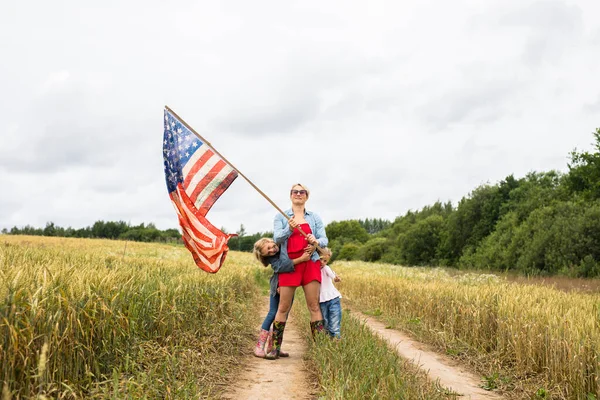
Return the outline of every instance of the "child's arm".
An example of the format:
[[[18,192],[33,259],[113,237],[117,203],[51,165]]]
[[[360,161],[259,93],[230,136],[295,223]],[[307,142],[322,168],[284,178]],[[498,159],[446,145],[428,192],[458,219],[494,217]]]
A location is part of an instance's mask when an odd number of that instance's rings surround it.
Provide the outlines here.
[[[334,280],[338,277],[337,276],[331,269],[328,265],[325,265],[322,269],[324,272],[325,270],[326,275],[330,277],[330,278]]]
[[[301,256],[292,260],[289,258],[287,254],[282,254],[276,259],[271,262],[271,266],[275,273],[279,273],[294,272],[294,265],[310,260],[310,254],[304,252]]]
[[[294,270],[294,264],[292,260],[286,255],[282,255],[271,262],[271,266],[274,272],[277,273],[293,272]]]

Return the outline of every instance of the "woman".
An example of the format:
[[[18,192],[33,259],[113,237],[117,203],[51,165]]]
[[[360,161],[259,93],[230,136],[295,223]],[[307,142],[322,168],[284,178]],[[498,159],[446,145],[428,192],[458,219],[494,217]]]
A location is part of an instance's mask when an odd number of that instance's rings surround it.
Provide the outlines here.
[[[280,214],[276,215],[274,221],[274,240],[280,246],[282,254],[286,252],[291,260],[301,256],[303,252],[308,251],[313,252],[317,245],[325,248],[328,243],[324,226],[320,217],[313,212],[306,210],[305,205],[310,193],[307,187],[298,183],[292,186],[290,193],[292,208],[285,211],[289,219]],[[313,335],[318,331],[323,331],[324,327],[319,301],[321,276],[319,255],[314,251],[310,260],[294,265],[294,272],[279,273],[280,301],[273,325],[273,349],[266,355],[267,359],[278,359],[282,339],[287,317],[296,288],[302,285],[311,318],[310,324]]]

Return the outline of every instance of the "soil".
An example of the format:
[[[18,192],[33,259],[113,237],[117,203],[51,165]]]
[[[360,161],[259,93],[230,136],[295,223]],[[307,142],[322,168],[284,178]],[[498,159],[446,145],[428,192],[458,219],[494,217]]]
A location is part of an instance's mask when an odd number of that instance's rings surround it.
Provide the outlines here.
[[[482,380],[468,371],[456,361],[449,357],[431,350],[427,345],[417,342],[402,332],[392,329],[386,329],[386,325],[369,316],[353,310],[351,313],[365,323],[371,330],[390,343],[396,350],[401,357],[411,360],[428,373],[428,377],[433,381],[438,380],[440,385],[449,389],[461,395],[461,399],[504,399],[499,394],[485,390],[480,387]]]
[[[227,399],[292,399],[296,400],[315,399],[314,391],[315,385],[311,380],[303,362],[303,357],[307,349],[305,340],[299,333],[296,322],[292,312],[285,327],[282,349],[290,354],[290,357],[269,360],[251,356],[243,361],[244,366],[238,378],[236,387],[232,387],[222,398]],[[265,302],[265,306],[260,309],[267,311],[269,302]]]
[[[222,398],[231,399],[316,399],[318,391],[311,379],[303,361],[306,350],[306,345],[297,328],[297,322],[290,313],[290,318],[286,327],[282,349],[290,353],[290,357],[276,360],[268,360],[250,356],[242,361],[244,366],[237,380],[238,384],[227,391]],[[351,309],[350,314],[364,322],[372,331],[389,342],[392,347],[404,358],[411,360],[425,370],[432,381],[438,381],[441,386],[448,388],[461,395],[460,399],[483,399],[488,400],[504,398],[498,394],[480,388],[481,379],[469,372],[455,361],[444,355],[437,353],[424,344],[415,341],[398,330],[386,329],[384,324],[373,318]],[[346,304],[343,309],[348,310]]]

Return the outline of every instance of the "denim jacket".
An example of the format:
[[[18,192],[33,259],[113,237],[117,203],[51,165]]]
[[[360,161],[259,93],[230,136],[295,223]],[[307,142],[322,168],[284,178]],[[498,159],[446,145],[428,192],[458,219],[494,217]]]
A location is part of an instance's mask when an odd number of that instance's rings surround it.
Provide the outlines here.
[[[274,240],[280,247],[281,254],[287,254],[287,240],[290,236],[292,232],[290,229],[287,219],[279,213],[274,217]],[[321,248],[328,246],[328,242],[324,225],[320,217],[315,213],[305,209],[304,213],[304,217],[311,229],[312,233],[318,241]],[[311,261],[318,261],[319,257],[318,253],[314,252],[311,257]],[[292,209],[285,210],[285,213],[290,218],[294,216]]]
[[[270,295],[274,297],[277,293],[278,281],[278,273],[294,272],[294,265],[292,260],[288,257],[287,252],[283,252],[280,250],[279,252],[272,256],[265,258],[268,266],[270,263],[272,270],[273,268],[274,273],[270,279]]]

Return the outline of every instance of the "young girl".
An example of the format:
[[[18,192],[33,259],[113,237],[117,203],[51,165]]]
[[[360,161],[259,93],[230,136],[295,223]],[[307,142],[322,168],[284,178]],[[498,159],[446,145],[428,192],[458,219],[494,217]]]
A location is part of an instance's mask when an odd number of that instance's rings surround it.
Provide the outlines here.
[[[269,335],[269,331],[274,321],[279,305],[280,296],[278,292],[278,274],[284,272],[294,272],[294,265],[308,261],[312,254],[307,250],[299,257],[292,260],[285,254],[281,253],[278,245],[271,238],[261,238],[255,243],[253,252],[257,260],[261,262],[265,267],[271,265],[274,273],[270,280],[270,298],[269,311],[263,322],[257,343],[254,352],[254,356],[263,358],[266,356],[264,348]],[[289,354],[279,350],[279,357],[288,357]]]
[[[320,300],[320,306],[323,317],[325,321],[325,328],[330,336],[338,339],[341,337],[340,330],[342,312],[340,300],[342,296],[339,291],[335,288],[333,282],[339,282],[342,280],[331,269],[327,264],[331,257],[332,253],[329,248],[324,247],[320,258],[321,264],[321,277]]]

